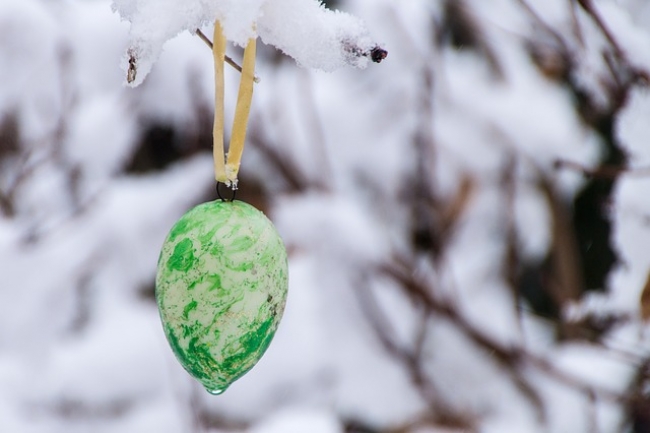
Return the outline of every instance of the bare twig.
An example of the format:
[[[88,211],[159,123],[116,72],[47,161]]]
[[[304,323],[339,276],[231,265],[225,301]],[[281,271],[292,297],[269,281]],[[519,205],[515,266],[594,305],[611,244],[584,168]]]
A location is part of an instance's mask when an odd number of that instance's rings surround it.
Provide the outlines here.
[[[226,54],[224,58],[226,63],[232,67],[240,73],[242,72],[242,67],[238,64],[230,57]],[[200,29],[196,29],[196,33],[203,42],[207,44],[210,49],[213,49],[213,44],[210,40]],[[259,83],[261,80],[259,76],[255,75],[254,80],[255,83]]]
[[[626,56],[623,50],[616,39],[611,32],[594,6],[592,0],[576,0],[585,12],[589,15],[605,37],[619,59],[627,61]]]
[[[623,88],[628,88],[630,84],[638,82],[647,83],[650,81],[650,74],[646,71],[632,64],[623,48],[621,46],[616,38],[609,28],[596,8],[592,0],[575,0],[583,10],[589,15],[609,44],[616,59],[619,63],[615,66],[609,56],[604,53],[604,59],[608,66],[612,72],[612,76],[617,80],[619,85]]]

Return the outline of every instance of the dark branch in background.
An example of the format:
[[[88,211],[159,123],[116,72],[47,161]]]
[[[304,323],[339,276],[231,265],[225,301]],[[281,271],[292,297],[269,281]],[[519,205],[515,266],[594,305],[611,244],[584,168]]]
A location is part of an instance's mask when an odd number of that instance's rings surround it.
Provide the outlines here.
[[[308,126],[311,133],[309,146],[314,149],[313,153],[314,157],[314,164],[319,169],[315,169],[316,173],[312,177],[312,182],[316,188],[323,191],[328,190],[328,181],[333,178],[332,164],[327,149],[326,131],[317,109],[316,97],[314,91],[315,87],[312,78],[312,73],[307,70],[301,71],[299,83],[301,87],[300,95],[301,109],[301,115]]]
[[[646,84],[648,81],[648,73],[633,66],[630,62],[626,54],[610,30],[605,23],[591,0],[576,0],[585,12],[590,16],[607,40],[611,47],[618,63],[624,66],[624,72],[628,73],[629,75],[625,81],[620,85],[627,85],[624,83],[630,80],[634,81],[639,80],[643,80]]]
[[[572,161],[560,159],[555,161],[555,169],[568,169],[576,171],[587,177],[592,178],[610,180],[616,180],[623,175],[630,177],[646,177],[650,176],[650,167],[636,168],[631,168],[602,164],[595,168],[589,168]]]
[[[523,322],[522,308],[522,294],[519,288],[520,275],[522,266],[518,244],[519,244],[515,216],[516,182],[515,178],[517,166],[517,161],[515,156],[511,154],[507,158],[500,181],[500,188],[503,193],[503,201],[504,201],[502,217],[504,222],[504,227],[506,243],[502,271],[504,280],[510,290],[514,305],[514,310],[517,317],[517,321],[519,328],[519,333],[523,338],[524,334],[522,326]]]
[[[595,173],[611,173],[610,167],[627,167],[627,157],[614,131],[615,120],[627,100],[631,90],[636,86],[647,86],[649,73],[632,64],[613,33],[609,29],[591,0],[576,0],[581,9],[591,18],[608,42],[610,49],[604,51],[603,58],[608,66],[611,77],[606,86],[610,106],[605,109],[600,108],[585,95],[581,109],[585,121],[593,126],[594,130],[600,134],[606,146],[606,153],[599,166],[594,169]],[[575,214],[574,222],[581,252],[583,270],[587,289],[602,290],[610,270],[619,259],[609,241],[611,237],[611,224],[608,214],[608,208],[617,178],[594,176],[574,201]],[[574,82],[573,87],[579,88]]]
[[[79,180],[80,170],[79,165],[70,161],[63,151],[63,144],[66,137],[70,112],[73,98],[69,98],[70,86],[71,53],[69,47],[63,45],[58,48],[57,67],[60,78],[59,83],[64,103],[61,112],[56,119],[55,125],[49,133],[35,141],[27,142],[24,137],[20,128],[19,116],[17,112],[4,113],[0,120],[0,168],[2,175],[0,182],[0,215],[9,218],[19,217],[16,200],[23,186],[30,181],[37,170],[41,170],[45,165],[50,165],[62,174],[68,186],[66,199],[70,200],[75,212],[81,207],[79,192]],[[35,242],[43,234],[38,221],[29,221],[31,215],[24,215],[31,228],[29,233],[25,233],[24,240],[28,242]]]
[[[284,126],[288,124],[285,110],[278,107],[282,102],[270,103],[268,109],[262,108],[257,122],[253,122],[249,125],[248,138],[249,145],[260,153],[263,159],[263,164],[271,170],[274,178],[283,180],[285,185],[280,188],[291,194],[311,191],[320,192],[330,192],[330,182],[333,176],[331,158],[328,151],[326,139],[326,132],[318,111],[310,72],[304,71],[299,74],[296,85],[300,86],[299,96],[297,101],[300,114],[300,124],[305,126],[308,131],[309,143],[297,143],[297,145],[308,147],[312,150],[310,163],[311,169],[303,168],[287,148],[291,146],[292,141],[297,140],[294,136],[280,134],[279,138],[267,132],[267,127],[275,131],[282,131]]]
[[[547,275],[546,289],[551,297],[562,310],[571,302],[578,301],[584,292],[583,274],[580,268],[580,256],[575,233],[571,224],[570,212],[565,203],[559,198],[552,182],[541,175],[536,185],[546,202],[551,218],[551,242],[549,258],[550,271]]]
[[[21,155],[15,155],[5,154],[0,157],[0,162],[7,164],[11,164],[12,166],[10,179],[7,179],[7,183],[0,186],[0,214],[5,217],[12,218],[16,216],[16,199],[22,185],[35,171],[41,164],[45,162],[45,158],[37,161],[31,161],[31,156],[30,152],[23,152]]]
[[[418,334],[411,348],[398,341],[389,320],[379,305],[370,287],[365,283],[360,283],[355,293],[359,300],[359,304],[385,351],[396,361],[401,365],[410,378],[412,383],[428,406],[429,410],[428,417],[436,425],[468,430],[474,427],[474,416],[466,411],[456,409],[453,405],[444,400],[442,394],[430,379],[425,370],[426,360],[423,353],[424,343],[428,327],[429,316],[426,311],[420,311],[421,317]],[[370,275],[359,280],[365,282],[370,281]]]
[[[433,118],[434,72],[430,65],[425,65],[420,74],[422,90],[417,101],[418,124],[411,140],[414,152],[413,157],[413,175],[406,179],[401,199],[410,213],[410,229],[411,244],[415,252],[426,255],[437,265],[445,248],[450,242],[455,232],[455,228],[471,199],[475,188],[474,180],[468,175],[462,176],[456,191],[448,196],[444,196],[438,190],[435,177],[437,149],[431,123]]]
[[[191,101],[193,101],[191,117],[193,121],[184,130],[169,124],[144,118],[140,120],[141,131],[130,157],[123,169],[127,175],[138,174],[143,174],[165,170],[172,164],[189,158],[201,152],[209,153],[212,148],[212,126],[213,108],[206,104],[201,94],[199,71],[193,71],[188,78],[186,85],[186,91],[192,96]]]
[[[269,141],[260,128],[250,125],[247,137],[249,144],[260,152],[264,157],[266,164],[272,168],[276,172],[278,176],[284,180],[288,187],[288,192],[293,193],[303,193],[313,188],[318,189],[315,185],[308,181],[301,169],[289,158],[287,154],[278,149],[279,148]]]
[[[650,396],[648,392],[650,385],[650,358],[646,358],[640,364],[635,377],[628,391],[628,395],[626,407],[627,419],[621,427],[621,431],[629,431],[630,427],[632,433],[645,433],[650,432]]]
[[[650,75],[647,71],[637,67],[631,63],[626,53],[621,47],[613,33],[609,29],[591,0],[575,0],[583,10],[590,16],[608,42],[611,47],[616,63],[613,63],[612,73],[615,74],[618,72],[623,74],[618,83],[626,93],[631,85],[638,84],[647,85],[650,80]]]
[[[578,55],[573,50],[585,47],[581,42],[582,33],[578,20],[574,18],[574,35],[579,43],[577,48],[546,23],[525,0],[518,0],[534,26],[544,36],[527,42],[531,58],[543,74],[567,88],[573,96],[577,112],[586,124],[600,136],[605,147],[602,159],[595,168],[580,170],[590,178],[581,191],[576,195],[572,204],[573,213],[572,222],[580,253],[580,265],[586,290],[604,290],[609,272],[618,260],[616,253],[610,242],[611,234],[611,222],[607,208],[618,177],[618,168],[626,170],[627,158],[614,132],[614,123],[620,109],[624,106],[631,88],[648,84],[648,72],[632,64],[615,36],[607,26],[591,0],[569,0],[572,16],[583,11],[594,23],[603,36],[607,44],[602,54],[607,69],[599,79],[608,102],[605,106],[597,102],[597,97],[578,80]],[[579,168],[572,164],[559,163],[564,167]]]
[[[442,20],[436,31],[436,41],[438,45],[443,46],[447,45],[459,50],[465,50],[474,52],[484,59],[496,78],[501,78],[504,76],[502,67],[496,55],[490,46],[486,41],[480,24],[476,18],[465,0],[445,0],[444,5]]]
[[[430,255],[435,262],[439,257],[444,243],[440,220],[440,199],[435,187],[435,177],[430,175],[435,171],[436,146],[430,122],[433,117],[433,101],[434,83],[433,70],[429,67],[424,67],[419,75],[421,80],[422,91],[418,95],[417,106],[418,120],[417,129],[413,132],[412,143],[414,151],[413,163],[414,169],[412,178],[406,179],[405,192],[403,196],[410,211],[410,233],[412,245],[415,251]]]
[[[452,323],[461,331],[477,346],[483,350],[509,373],[517,375],[517,380],[529,387],[522,371],[527,367],[533,367],[546,374],[550,377],[587,395],[592,393],[598,397],[611,402],[624,402],[624,397],[620,394],[602,387],[597,387],[558,369],[545,359],[531,353],[523,347],[512,345],[504,345],[470,323],[448,302],[432,296],[429,289],[430,284],[419,280],[414,276],[416,272],[407,265],[412,261],[402,258],[395,258],[392,263],[382,265],[377,269],[378,273],[384,275],[400,285],[411,297],[419,302],[431,313],[448,320]],[[528,397],[536,394],[530,387],[531,391]]]
[[[20,129],[19,117],[17,113],[7,113],[0,120],[0,168],[2,172],[2,179],[0,179],[0,216],[12,218],[17,216],[16,201],[22,187],[34,174],[38,170],[48,163],[52,163],[62,170],[71,188],[69,192],[71,201],[76,204],[78,199],[75,188],[76,168],[63,158],[60,152],[66,126],[65,115],[58,119],[56,126],[52,132],[37,142],[26,143]],[[34,149],[45,149],[35,153]]]

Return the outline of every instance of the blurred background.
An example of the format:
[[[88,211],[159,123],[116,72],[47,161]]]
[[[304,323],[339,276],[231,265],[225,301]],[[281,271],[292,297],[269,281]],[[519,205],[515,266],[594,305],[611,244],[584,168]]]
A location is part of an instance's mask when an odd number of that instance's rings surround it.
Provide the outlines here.
[[[258,74],[238,197],[262,209],[275,223],[290,253],[290,290],[285,316],[269,350],[256,367],[221,396],[210,396],[180,368],[164,338],[153,294],[157,254],[170,226],[190,207],[215,197],[211,157],[213,74],[210,51],[198,37],[185,32],[170,42],[143,85],[127,88],[120,65],[127,46],[128,23],[121,22],[107,0],[0,0],[0,433],[107,432],[400,433],[471,432],[650,432],[650,347],[646,322],[650,315],[650,93],[650,4],[643,0],[343,0],[325,2],[362,18],[390,55],[381,65],[324,73],[304,69],[275,49],[259,44]],[[227,116],[232,116],[238,75],[227,69]],[[230,55],[239,60],[242,50],[230,46]]]

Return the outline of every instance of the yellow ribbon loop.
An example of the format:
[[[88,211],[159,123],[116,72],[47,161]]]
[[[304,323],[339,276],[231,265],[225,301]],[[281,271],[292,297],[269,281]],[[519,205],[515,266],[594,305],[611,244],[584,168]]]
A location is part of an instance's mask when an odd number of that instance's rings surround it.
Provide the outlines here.
[[[237,183],[237,178],[244,146],[253,93],[255,74],[256,40],[255,38],[249,40],[244,52],[240,84],[235,114],[234,118],[231,138],[226,166],[226,176],[235,188]]]
[[[215,74],[215,113],[213,131],[213,151],[215,178],[217,182],[224,183],[236,190],[239,167],[241,163],[252,99],[255,75],[256,38],[250,39],[244,51],[244,55],[238,96],[233,123],[231,138],[228,151],[227,162],[224,153],[224,69],[226,40],[220,24],[217,20],[215,24],[213,42],[213,51]]]
[[[215,75],[215,105],[213,129],[213,154],[215,177],[217,182],[227,183],[228,179],[226,175],[224,149],[224,68],[226,45],[226,41],[220,24],[217,20],[214,27],[213,46],[213,52]]]

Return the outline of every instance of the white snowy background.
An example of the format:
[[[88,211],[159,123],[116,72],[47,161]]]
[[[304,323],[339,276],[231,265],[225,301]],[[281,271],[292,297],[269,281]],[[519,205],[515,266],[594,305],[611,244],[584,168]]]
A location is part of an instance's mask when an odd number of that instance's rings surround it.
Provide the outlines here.
[[[650,318],[650,255],[650,30],[650,4],[643,0],[341,0],[328,3],[364,20],[371,37],[390,52],[384,63],[324,72],[303,66],[339,67],[331,47],[291,33],[318,8],[289,9],[297,1],[271,0],[264,2],[266,19],[259,31],[303,64],[260,42],[249,139],[243,160],[239,196],[263,209],[276,224],[290,251],[290,291],[285,316],[268,352],[256,367],[221,396],[210,396],[181,369],[164,339],[153,297],[153,282],[160,245],[172,223],[194,204],[215,198],[210,148],[213,84],[211,52],[201,40],[184,29],[171,1],[133,1],[157,11],[144,26],[132,31],[106,0],[0,0],[0,433],[153,432],[354,433],[514,432],[650,432],[650,338],[643,320]],[[125,87],[124,56],[133,37],[150,37],[151,72],[139,87]],[[238,75],[227,69],[227,108],[232,115]],[[322,31],[337,35],[335,20],[322,22]],[[228,52],[237,60],[242,51],[232,44]],[[155,45],[167,39],[156,63]]]

